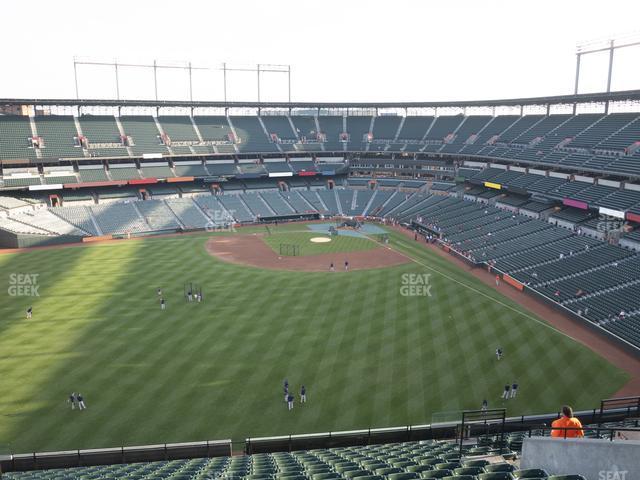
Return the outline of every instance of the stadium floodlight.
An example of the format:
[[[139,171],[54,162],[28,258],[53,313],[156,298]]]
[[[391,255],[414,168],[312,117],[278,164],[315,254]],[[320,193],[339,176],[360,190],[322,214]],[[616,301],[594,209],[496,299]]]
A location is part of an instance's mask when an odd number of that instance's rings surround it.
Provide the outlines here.
[[[609,55],[608,71],[606,93],[610,93],[611,89],[611,85],[613,68],[614,52],[618,49],[636,46],[640,46],[640,32],[618,36],[613,38],[595,40],[576,45],[576,72],[574,90],[574,95],[578,95],[581,61],[581,57],[584,55],[608,51]],[[605,114],[607,114],[609,109],[609,102],[605,102]],[[573,114],[576,115],[576,102],[573,105]]]
[[[194,66],[192,62],[160,63],[154,59],[151,64],[119,62],[116,58],[112,61],[105,61],[73,56],[73,62],[76,99],[79,101],[78,66],[101,66],[114,67],[116,99],[120,101],[120,89],[119,70],[123,68],[134,68],[153,69],[153,75],[155,100],[158,101],[158,71],[164,69],[180,69],[188,72],[188,81],[189,101],[193,101],[193,88],[192,77],[194,71],[223,71],[223,90],[224,102],[227,103],[227,72],[252,72],[257,74],[257,102],[261,103],[261,75],[265,73],[274,73],[287,74],[288,103],[291,103],[291,64],[259,64],[255,66],[228,66],[226,62],[219,66]]]

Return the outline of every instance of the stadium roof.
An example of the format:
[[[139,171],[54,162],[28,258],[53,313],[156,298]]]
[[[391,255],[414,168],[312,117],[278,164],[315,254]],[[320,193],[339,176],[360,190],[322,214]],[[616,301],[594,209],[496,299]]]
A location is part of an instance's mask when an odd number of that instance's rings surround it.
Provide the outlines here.
[[[238,108],[415,108],[470,107],[491,107],[539,105],[554,105],[584,103],[596,103],[630,101],[640,101],[640,89],[623,91],[582,94],[509,99],[421,102],[295,102],[266,102],[234,101],[230,102],[218,101],[149,100],[86,99],[0,99],[0,105],[68,106],[123,107],[179,107]]]

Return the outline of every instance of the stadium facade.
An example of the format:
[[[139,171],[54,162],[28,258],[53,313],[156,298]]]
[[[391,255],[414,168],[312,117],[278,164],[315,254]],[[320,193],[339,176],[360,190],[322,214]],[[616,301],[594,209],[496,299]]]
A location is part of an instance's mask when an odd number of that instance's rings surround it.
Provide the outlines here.
[[[527,290],[614,336],[635,351],[640,344],[640,333],[634,323],[640,314],[640,255],[640,111],[640,91],[619,92],[491,101],[355,104],[182,102],[178,101],[0,99],[0,156],[3,165],[0,180],[0,241],[4,247],[23,247],[203,229],[217,229],[234,224],[315,218],[321,216],[380,217],[404,223],[426,234],[434,234],[445,247],[471,263],[492,267],[517,288]],[[468,113],[473,108],[490,109],[485,115]],[[511,108],[511,114],[497,114],[501,108]],[[578,113],[586,108],[601,113]]]
[[[0,99],[0,241],[2,247],[24,247],[172,232],[223,228],[227,225],[313,218],[321,216],[374,217],[408,225],[471,264],[493,269],[503,280],[552,304],[637,353],[640,342],[640,281],[637,274],[640,264],[640,112],[624,111],[640,106],[640,90],[626,92],[488,101],[389,103],[253,103]],[[89,478],[173,478],[330,479],[364,477],[370,479],[465,478],[464,468],[484,478],[509,478],[515,467],[466,463],[479,454],[510,455],[518,450],[525,435],[549,433],[540,423],[554,417],[505,419],[504,411],[496,411],[494,420],[476,423],[473,433],[457,423],[381,430],[246,440],[246,453],[367,445],[361,449],[316,451],[312,454],[253,456],[234,461],[230,441],[10,456],[2,461],[5,469],[14,470],[165,460],[142,467],[101,467],[81,473]],[[605,421],[614,432],[637,426],[638,398],[590,413],[597,438]],[[174,459],[220,456],[224,459],[176,463]],[[74,478],[75,471],[58,471],[55,478]],[[460,435],[460,445],[435,441]],[[464,443],[465,433],[481,437],[477,443]],[[392,442],[417,442],[388,447],[372,446]],[[578,113],[584,108],[600,108],[602,113]],[[472,109],[490,109],[481,114],[470,113]]]

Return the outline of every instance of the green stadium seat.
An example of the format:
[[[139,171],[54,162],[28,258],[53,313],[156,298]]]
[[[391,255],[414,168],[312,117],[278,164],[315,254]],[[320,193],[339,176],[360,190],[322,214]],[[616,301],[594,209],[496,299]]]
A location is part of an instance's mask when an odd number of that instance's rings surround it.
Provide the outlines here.
[[[415,462],[411,460],[403,460],[399,461],[391,461],[390,464],[391,466],[404,469],[406,470],[407,467],[415,465]]]
[[[342,478],[340,474],[335,472],[326,472],[324,473],[313,474],[312,476],[312,480],[331,480],[338,479]]]
[[[517,469],[516,468],[513,464],[505,463],[496,463],[498,464],[493,464],[487,465],[484,467],[486,472],[513,472]]]
[[[545,470],[541,469],[537,469],[533,468],[535,469],[517,470],[513,472],[514,476],[518,479],[540,479],[547,478],[548,474]]]
[[[40,149],[43,157],[48,158],[84,158],[84,152],[77,142],[78,134],[74,120],[72,116],[59,116],[50,115],[46,116],[35,116],[35,122],[39,137],[43,138],[44,144]]]
[[[488,473],[483,473],[478,475],[478,480],[513,480],[515,477],[509,472],[490,472]]]
[[[30,146],[29,139],[33,137],[29,118],[25,116],[0,115],[0,159],[36,159],[36,150]]]
[[[489,460],[483,459],[474,459],[470,460],[466,460],[462,462],[465,467],[483,467],[490,464]]]
[[[477,466],[467,466],[465,467],[461,467],[454,469],[454,473],[457,475],[477,475],[481,473],[485,473],[485,471],[483,467]]]
[[[431,465],[413,465],[406,468],[407,471],[412,472],[421,473],[421,472],[433,470],[435,468]]]
[[[367,470],[350,470],[343,473],[343,477],[347,479],[350,479],[358,477],[368,476],[372,473],[371,472]]]
[[[547,477],[547,480],[587,480],[584,476],[580,475],[572,474],[574,475],[554,475]]]
[[[450,460],[456,460],[456,461],[460,459],[460,454],[456,452],[457,453],[448,453],[444,455],[443,456],[444,459],[449,461]]]
[[[373,471],[377,475],[378,475],[389,476],[387,475],[398,473],[403,473],[401,469],[400,468],[392,467],[386,467],[382,468],[379,468]]]
[[[291,474],[281,475],[277,474],[275,478],[279,480],[308,480],[306,476],[302,474]]]
[[[278,476],[282,477],[284,476],[291,475],[295,475],[299,474],[303,471],[303,467],[299,465],[295,464],[296,465],[279,465],[277,466],[278,472]]]
[[[388,475],[387,478],[389,480],[410,480],[420,478],[418,473],[412,472],[406,472],[404,473],[397,473]]]
[[[359,466],[352,462],[347,463],[347,464],[343,463],[334,465],[334,468],[336,472],[343,474],[349,471],[359,470]]]
[[[378,459],[368,459],[370,460],[365,460],[359,462],[362,467],[372,471],[376,470],[374,469],[389,467],[389,466],[386,462],[382,462]]]
[[[420,478],[425,479],[439,479],[444,478],[448,476],[452,476],[453,475],[453,471],[444,469],[442,470],[435,470],[431,471],[423,472],[420,474]]]
[[[327,465],[322,463],[314,464],[306,464],[305,462],[305,470],[307,474],[312,475],[331,472],[331,468]]]
[[[121,116],[120,120],[126,135],[130,137],[132,144],[131,149],[135,155],[142,155],[146,153],[157,154],[157,153],[166,154],[168,153],[167,147],[161,143],[161,136],[154,120],[151,116]]]

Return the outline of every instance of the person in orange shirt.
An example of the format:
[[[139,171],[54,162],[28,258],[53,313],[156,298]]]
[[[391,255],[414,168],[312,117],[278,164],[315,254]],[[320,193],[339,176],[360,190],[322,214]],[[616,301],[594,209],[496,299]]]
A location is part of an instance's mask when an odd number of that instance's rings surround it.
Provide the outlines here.
[[[580,420],[573,416],[573,412],[571,407],[566,405],[562,407],[562,417],[552,422],[552,427],[557,429],[551,431],[551,436],[558,438],[571,438],[584,437],[584,434]],[[571,428],[575,430],[561,430],[564,428]]]

